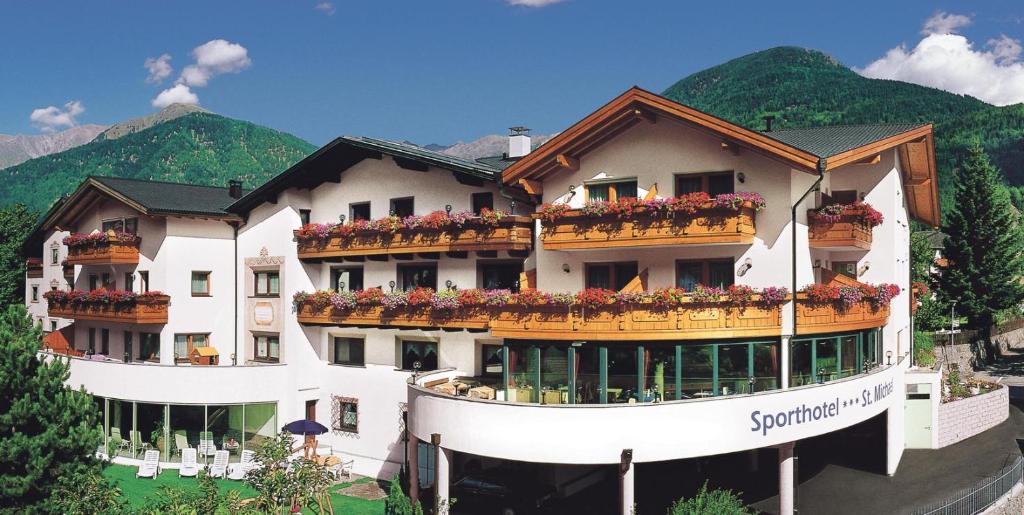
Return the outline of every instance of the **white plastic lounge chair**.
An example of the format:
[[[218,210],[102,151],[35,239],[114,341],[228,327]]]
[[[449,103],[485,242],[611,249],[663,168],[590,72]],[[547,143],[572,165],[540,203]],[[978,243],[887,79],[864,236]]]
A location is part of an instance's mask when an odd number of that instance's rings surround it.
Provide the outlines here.
[[[146,477],[154,479],[159,475],[159,461],[160,453],[156,450],[147,450],[145,454],[143,463],[139,467],[137,474],[137,478],[141,478]]]
[[[330,467],[330,472],[335,476],[336,480],[341,480],[343,476],[347,479],[351,479],[352,469],[354,464],[354,460],[338,460],[340,461]]]
[[[219,450],[214,453],[214,461],[210,469],[209,474],[211,477],[218,478],[224,478],[227,473],[227,468],[229,457],[229,451]]]
[[[228,479],[235,480],[243,480],[247,472],[255,466],[254,456],[255,458],[255,452],[251,450],[244,450],[241,454],[240,462],[230,467],[230,470],[227,476]]]
[[[130,442],[125,439],[122,435],[119,427],[111,427],[110,432],[111,440],[118,442],[118,446],[117,451],[126,450],[130,450]]]
[[[180,433],[176,431],[174,435],[175,445],[179,453],[185,450],[190,448],[187,439],[187,437],[182,430]]]
[[[216,454],[217,450],[213,437],[212,432],[201,432],[199,443],[197,447],[198,453],[203,456],[206,457]]]
[[[148,442],[143,442],[141,438],[141,433],[135,429],[130,431],[131,440],[131,444],[134,449],[134,453],[136,456],[144,452],[148,452],[150,447]]]
[[[194,477],[198,474],[199,468],[197,461],[197,450],[190,448],[181,449],[182,453],[182,458],[179,470],[179,477]]]

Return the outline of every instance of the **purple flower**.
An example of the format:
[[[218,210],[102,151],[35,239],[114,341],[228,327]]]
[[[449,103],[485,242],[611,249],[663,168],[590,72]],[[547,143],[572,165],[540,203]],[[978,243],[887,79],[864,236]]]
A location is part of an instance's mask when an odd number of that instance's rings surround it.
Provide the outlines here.
[[[453,311],[461,307],[458,292],[453,289],[446,289],[434,293],[431,299],[431,306],[434,310],[443,311]]]
[[[487,290],[485,296],[485,303],[490,306],[505,306],[511,302],[512,298],[512,292],[508,289],[496,289],[492,290]]]
[[[839,301],[845,306],[849,307],[862,301],[864,297],[863,293],[859,287],[851,286],[839,286]]]
[[[406,292],[402,291],[393,291],[385,293],[381,301],[381,305],[387,310],[394,310],[407,305],[408,303]]]

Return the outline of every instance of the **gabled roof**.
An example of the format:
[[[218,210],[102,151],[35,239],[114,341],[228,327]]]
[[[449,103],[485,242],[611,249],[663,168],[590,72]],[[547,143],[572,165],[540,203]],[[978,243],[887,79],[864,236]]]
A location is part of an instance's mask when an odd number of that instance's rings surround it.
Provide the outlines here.
[[[110,198],[120,202],[145,215],[156,216],[175,216],[227,220],[239,220],[238,216],[226,211],[226,207],[236,200],[229,195],[229,188],[167,182],[109,177],[90,176],[80,184],[74,193],[59,200],[45,216],[39,228],[45,230],[69,224],[84,212],[92,208],[101,198]]]
[[[634,86],[504,170],[501,179],[507,184],[520,184],[521,180],[541,181],[549,174],[576,167],[582,157],[638,123],[656,123],[660,120],[674,121],[720,137],[723,143],[741,146],[787,164],[792,168],[810,173],[826,172],[842,166],[871,158],[884,150],[899,148],[909,209],[913,216],[933,226],[940,224],[932,129],[932,124],[894,124],[793,129],[769,132],[754,131]]]
[[[278,194],[290,188],[313,188],[327,181],[338,182],[341,173],[365,159],[381,159],[383,155],[391,156],[399,167],[417,171],[427,171],[428,167],[450,170],[458,181],[470,184],[481,184],[485,182],[497,182],[500,178],[500,169],[483,162],[472,161],[444,154],[406,143],[355,136],[342,136],[327,144],[229,206],[228,210],[233,213],[244,214],[266,201],[275,201]]]

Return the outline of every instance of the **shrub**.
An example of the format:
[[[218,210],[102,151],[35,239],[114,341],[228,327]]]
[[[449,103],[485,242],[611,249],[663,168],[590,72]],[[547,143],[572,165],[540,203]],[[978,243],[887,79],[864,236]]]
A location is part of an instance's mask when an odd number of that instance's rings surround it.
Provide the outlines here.
[[[914,331],[914,349],[915,361],[919,366],[928,367],[934,365],[935,361],[933,336],[932,333],[923,331]]]
[[[691,498],[678,499],[669,509],[667,515],[751,515],[755,513],[747,507],[740,498],[738,494],[726,489],[708,490],[706,480],[695,496]]]

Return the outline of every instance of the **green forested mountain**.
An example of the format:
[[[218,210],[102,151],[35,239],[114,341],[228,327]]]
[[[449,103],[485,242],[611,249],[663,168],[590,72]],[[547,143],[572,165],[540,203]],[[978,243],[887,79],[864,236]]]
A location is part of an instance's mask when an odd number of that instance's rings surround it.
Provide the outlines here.
[[[100,138],[89,143],[63,152],[34,159],[0,171],[0,207],[22,202],[32,210],[44,212],[62,193],[71,192],[87,175],[102,175],[212,185],[226,185],[228,180],[236,178],[243,180],[246,188],[253,188],[315,150],[313,145],[292,135],[250,123],[204,112],[196,112],[114,139]]]
[[[663,94],[675,100],[751,128],[762,129],[764,115],[776,115],[776,128],[791,128],[824,125],[893,122],[934,122],[935,128],[937,161],[943,204],[951,201],[953,167],[973,138],[977,138],[1012,185],[1011,192],[1018,207],[1022,205],[1024,186],[1024,104],[1002,107],[993,106],[974,98],[898,81],[864,78],[822,52],[794,47],[779,47],[747,55],[686,77],[668,88]]]

